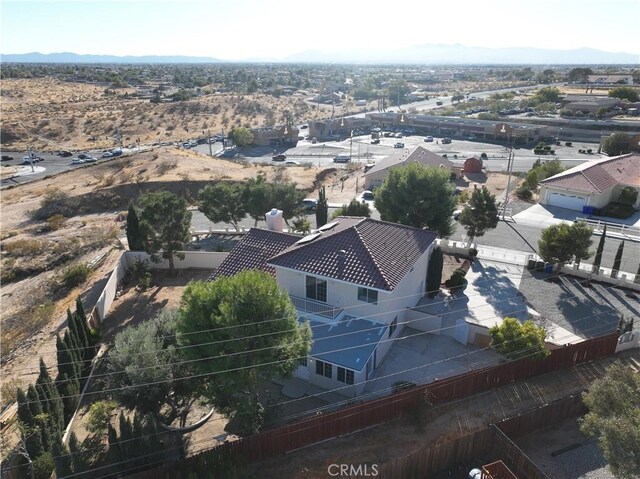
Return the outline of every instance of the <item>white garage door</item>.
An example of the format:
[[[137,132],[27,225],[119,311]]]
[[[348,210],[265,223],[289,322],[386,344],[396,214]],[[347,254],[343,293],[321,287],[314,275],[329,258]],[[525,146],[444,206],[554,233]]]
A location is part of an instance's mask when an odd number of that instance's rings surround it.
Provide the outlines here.
[[[548,205],[555,206],[575,210],[582,211],[583,206],[586,205],[587,200],[588,199],[584,196],[571,195],[570,193],[561,193],[551,192],[549,198]]]

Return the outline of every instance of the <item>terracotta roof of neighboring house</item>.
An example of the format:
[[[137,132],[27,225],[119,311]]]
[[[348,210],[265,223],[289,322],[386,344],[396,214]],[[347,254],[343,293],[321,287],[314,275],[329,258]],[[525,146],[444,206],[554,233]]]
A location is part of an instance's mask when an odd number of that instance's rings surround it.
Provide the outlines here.
[[[600,193],[618,184],[636,187],[640,187],[640,154],[634,153],[611,158],[607,158],[582,164],[551,177],[541,181],[542,185],[589,193]]]
[[[306,242],[293,245],[269,260],[269,264],[352,283],[391,292],[411,269],[419,258],[435,240],[437,236],[434,232],[366,218],[357,218],[339,217],[335,227]]]
[[[451,161],[420,146],[416,146],[413,150],[408,151],[404,150],[386,157],[378,163],[365,174],[365,176],[397,166],[404,166],[413,162],[417,162],[427,166],[437,167],[443,165],[450,170],[454,166]]]
[[[250,269],[258,269],[266,271],[273,275],[276,273],[272,266],[267,265],[267,260],[298,241],[301,237],[297,235],[255,228],[252,228],[233,249],[227,257],[209,278],[209,282],[220,276],[232,276],[239,272]]]

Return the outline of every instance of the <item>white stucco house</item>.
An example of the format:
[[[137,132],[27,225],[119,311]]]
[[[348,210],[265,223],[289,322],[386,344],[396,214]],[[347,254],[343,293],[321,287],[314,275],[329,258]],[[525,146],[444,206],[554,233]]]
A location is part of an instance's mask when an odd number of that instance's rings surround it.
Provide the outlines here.
[[[632,153],[615,157],[601,159],[576,166],[540,182],[539,202],[544,205],[555,206],[584,212],[583,207],[601,208],[618,199],[623,188],[628,187],[634,189],[640,193],[640,154]],[[638,194],[633,208],[640,209],[640,194]]]
[[[299,314],[300,321],[309,321],[313,332],[313,345],[309,356],[302,362],[293,375],[321,387],[334,390],[350,397],[359,395],[403,328],[407,311],[415,306],[424,295],[428,263],[437,235],[433,232],[366,218],[340,217],[305,237],[268,230],[251,229],[209,279],[213,280],[222,275],[232,275],[245,269],[263,269],[274,275],[279,285],[288,292]]]

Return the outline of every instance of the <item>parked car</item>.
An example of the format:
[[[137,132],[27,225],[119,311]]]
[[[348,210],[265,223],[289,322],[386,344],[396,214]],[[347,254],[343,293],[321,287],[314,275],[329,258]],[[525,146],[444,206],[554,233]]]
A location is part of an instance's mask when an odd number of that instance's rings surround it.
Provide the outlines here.
[[[300,126],[300,129],[307,129],[308,127],[308,125],[306,124],[304,124]]]
[[[398,142],[394,144],[394,148],[404,148],[404,146],[405,146],[403,142]]]
[[[348,163],[351,161],[351,157],[348,155],[343,154],[339,154],[334,157],[333,160],[334,163]]]
[[[395,134],[395,138],[403,138],[403,134],[400,132],[399,132]]]
[[[435,139],[431,136],[427,136],[424,138],[424,142],[433,142],[434,140]]]
[[[371,144],[378,144],[380,143],[380,139],[373,139],[372,141],[371,139]]]
[[[85,160],[85,162],[90,162],[88,163],[95,162],[98,160],[94,157],[89,156],[83,160]]]
[[[454,211],[452,216],[454,220],[458,220],[462,212],[462,210],[460,209]]]
[[[108,152],[104,152],[101,156],[103,158],[110,158],[114,156],[110,151],[106,151]]]
[[[86,159],[90,157],[90,155],[82,153],[78,155],[78,158],[81,159]]]
[[[33,160],[31,157],[27,156],[24,156],[21,164],[25,165],[27,164],[31,164]]]
[[[307,210],[309,210],[313,211],[317,209],[317,206],[318,200],[311,198],[305,198],[302,203]]]
[[[276,154],[272,156],[272,160],[275,161],[282,161],[286,160],[287,157],[286,154],[282,153],[280,154]]]
[[[60,151],[58,154],[59,156],[64,157],[71,157],[72,155],[73,154],[69,151]]]
[[[79,158],[73,158],[71,164],[80,164],[84,163],[84,160]]]
[[[447,137],[444,137],[442,140],[442,144],[448,144],[452,143],[452,139]]]
[[[365,200],[370,201],[374,199],[374,197],[373,192],[369,190],[365,190],[362,194],[362,199]]]
[[[184,142],[182,145],[183,148],[190,149],[191,147],[191,143],[189,142]]]
[[[438,101],[437,100],[436,105],[439,106],[443,105],[443,102],[442,101]]]
[[[300,164],[298,161],[290,160],[289,160],[285,162],[286,167],[287,166],[300,166]]]
[[[123,150],[118,148],[119,149],[115,149],[111,150],[111,154],[112,153],[114,157],[119,156],[123,154]]]
[[[2,155],[1,159],[3,160],[1,161],[10,161],[14,159],[14,157],[12,156],[6,155]]]

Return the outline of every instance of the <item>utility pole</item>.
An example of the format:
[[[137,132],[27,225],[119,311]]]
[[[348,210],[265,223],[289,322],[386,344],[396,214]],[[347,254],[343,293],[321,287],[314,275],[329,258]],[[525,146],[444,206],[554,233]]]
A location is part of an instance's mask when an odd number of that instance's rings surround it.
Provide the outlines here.
[[[505,200],[503,206],[502,219],[505,220],[506,210],[507,205],[509,201],[509,194],[511,178],[512,173],[514,156],[513,151],[513,143],[509,154],[508,165],[508,180],[505,192]]]
[[[351,130],[350,137],[350,148],[349,161],[351,161],[352,154],[352,150],[353,134],[353,130]]]
[[[211,157],[213,157],[211,141],[211,137],[210,132],[211,131],[207,130],[207,141],[209,148],[209,153]]]

